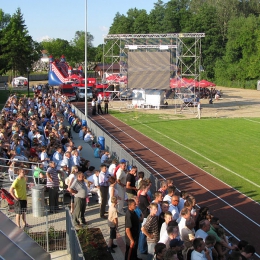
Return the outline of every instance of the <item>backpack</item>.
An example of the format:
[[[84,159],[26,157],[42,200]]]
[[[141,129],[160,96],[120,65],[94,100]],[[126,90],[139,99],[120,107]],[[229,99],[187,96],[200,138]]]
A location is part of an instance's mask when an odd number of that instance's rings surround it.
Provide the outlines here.
[[[0,193],[1,193],[1,197],[2,199],[7,201],[8,205],[10,206],[14,205],[14,199],[12,195],[6,190],[3,188],[1,188]]]

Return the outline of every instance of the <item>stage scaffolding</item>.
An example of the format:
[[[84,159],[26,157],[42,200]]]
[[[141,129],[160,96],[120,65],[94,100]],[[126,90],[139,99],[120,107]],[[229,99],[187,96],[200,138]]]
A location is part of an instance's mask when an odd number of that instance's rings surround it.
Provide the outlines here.
[[[181,82],[183,77],[195,79],[193,81],[200,81],[201,63],[201,39],[205,37],[205,33],[172,33],[168,34],[112,34],[104,37],[103,54],[103,64],[110,64],[110,66],[103,71],[103,75],[113,73],[114,64],[120,64],[120,74],[127,76],[128,68],[128,52],[170,52],[170,65],[169,85],[164,88],[169,91],[170,82],[170,78],[178,78]],[[195,102],[189,102],[184,104],[183,99],[192,100],[195,96],[195,88],[183,90],[182,88],[177,88],[174,94],[175,104],[175,112],[179,111],[184,112],[186,107],[188,111],[195,113]],[[127,86],[127,88],[132,88],[132,86]],[[106,81],[104,77],[102,81]]]

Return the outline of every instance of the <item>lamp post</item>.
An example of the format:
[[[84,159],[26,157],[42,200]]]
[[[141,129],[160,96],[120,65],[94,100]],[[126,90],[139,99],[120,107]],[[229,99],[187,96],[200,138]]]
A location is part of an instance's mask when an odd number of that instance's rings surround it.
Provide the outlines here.
[[[28,77],[27,86],[28,95],[27,93],[28,98],[29,96],[29,78],[30,70],[28,66],[27,69],[27,79]]]
[[[86,1],[85,4],[85,117],[87,118],[88,109],[87,96],[87,86],[88,82],[87,77],[87,0],[84,1]]]

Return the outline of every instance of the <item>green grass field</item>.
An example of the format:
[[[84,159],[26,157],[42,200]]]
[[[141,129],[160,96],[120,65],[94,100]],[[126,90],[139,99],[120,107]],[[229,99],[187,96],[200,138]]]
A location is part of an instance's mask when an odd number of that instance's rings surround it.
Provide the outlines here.
[[[209,118],[184,120],[172,119],[171,115],[148,114],[139,112],[122,113],[113,111],[112,113],[115,117],[176,153],[243,193],[260,203],[260,169],[259,165],[260,148],[259,144],[260,128],[260,118],[234,118],[236,119],[220,118],[215,119]]]

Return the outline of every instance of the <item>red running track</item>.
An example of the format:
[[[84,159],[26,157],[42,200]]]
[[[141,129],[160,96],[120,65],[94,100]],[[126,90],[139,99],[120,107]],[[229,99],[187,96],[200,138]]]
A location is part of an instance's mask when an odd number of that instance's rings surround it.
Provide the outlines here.
[[[179,190],[186,190],[190,192],[195,196],[197,203],[200,207],[207,206],[210,208],[211,214],[220,218],[221,224],[233,235],[237,238],[246,240],[251,244],[255,246],[257,252],[256,259],[260,257],[260,205],[221,181],[164,147],[110,115],[101,115],[91,116],[89,113],[89,118],[104,128],[111,137],[120,140],[128,150],[133,152],[132,156],[136,157],[139,162],[145,161],[145,167],[160,180],[163,178],[168,179],[173,179],[175,184]],[[84,102],[76,106],[84,111]]]

